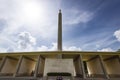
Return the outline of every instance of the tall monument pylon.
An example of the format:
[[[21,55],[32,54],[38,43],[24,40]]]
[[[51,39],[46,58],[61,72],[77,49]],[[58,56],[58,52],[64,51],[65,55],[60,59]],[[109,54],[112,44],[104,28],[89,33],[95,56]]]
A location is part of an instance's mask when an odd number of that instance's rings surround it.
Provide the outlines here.
[[[62,15],[61,10],[59,10],[58,17],[58,44],[57,45],[58,51],[62,51]],[[62,59],[62,54],[58,54],[57,57],[58,59]]]
[[[59,10],[58,17],[58,46],[57,44],[58,48],[58,51],[62,51],[62,15],[61,10]]]

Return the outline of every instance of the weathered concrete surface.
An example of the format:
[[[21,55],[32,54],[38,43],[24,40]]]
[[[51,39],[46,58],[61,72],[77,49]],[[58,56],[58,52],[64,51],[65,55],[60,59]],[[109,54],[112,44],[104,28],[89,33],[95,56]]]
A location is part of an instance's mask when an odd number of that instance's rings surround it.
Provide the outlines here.
[[[99,58],[96,58],[87,62],[87,66],[89,74],[104,74],[101,66]]]
[[[120,63],[118,59],[117,58],[115,59],[108,60],[103,63],[105,63],[105,67],[107,71],[108,74],[119,74],[120,76]]]
[[[34,71],[35,66],[35,62],[25,58],[23,58],[20,68],[18,73],[20,74],[25,73],[29,74],[33,71]]]
[[[16,66],[18,61],[16,60],[11,59],[7,58],[5,62],[1,71],[1,73],[14,73],[16,69]]]
[[[67,72],[72,74],[72,76],[75,76],[75,70],[73,62],[73,59],[46,59],[45,62],[44,77],[45,75],[46,77],[47,73],[52,72]]]

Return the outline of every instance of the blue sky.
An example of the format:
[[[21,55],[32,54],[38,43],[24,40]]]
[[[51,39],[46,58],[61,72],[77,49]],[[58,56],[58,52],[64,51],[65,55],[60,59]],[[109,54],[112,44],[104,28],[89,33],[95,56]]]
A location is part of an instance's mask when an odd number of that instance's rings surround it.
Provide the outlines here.
[[[13,52],[24,51],[46,51],[57,50],[56,45],[57,47],[57,28],[58,22],[57,24],[58,12],[60,8],[62,10],[63,22],[63,50],[94,51],[115,51],[119,49],[120,49],[120,15],[119,17],[120,11],[120,0],[68,0],[18,0],[0,0],[0,52],[10,52],[15,51]]]

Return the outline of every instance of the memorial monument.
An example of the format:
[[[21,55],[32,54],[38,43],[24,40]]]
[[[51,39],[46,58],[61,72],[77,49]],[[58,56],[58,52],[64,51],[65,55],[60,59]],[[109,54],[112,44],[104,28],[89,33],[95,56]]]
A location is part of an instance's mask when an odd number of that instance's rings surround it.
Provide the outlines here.
[[[50,51],[32,52],[14,52],[0,53],[0,80],[120,80],[120,52],[100,52],[92,51],[94,52],[84,51],[63,51],[62,48],[62,15],[61,10],[59,10],[58,17],[58,50],[56,51]]]

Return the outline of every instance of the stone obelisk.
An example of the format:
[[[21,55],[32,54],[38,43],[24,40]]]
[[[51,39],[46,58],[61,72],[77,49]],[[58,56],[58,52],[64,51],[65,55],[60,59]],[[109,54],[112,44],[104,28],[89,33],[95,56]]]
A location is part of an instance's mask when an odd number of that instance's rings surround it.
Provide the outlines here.
[[[61,10],[59,10],[58,19],[58,51],[62,51],[62,15]]]
[[[58,17],[58,44],[57,45],[58,51],[62,51],[62,15],[61,10],[59,10]],[[58,58],[62,58],[62,54],[58,54]]]

